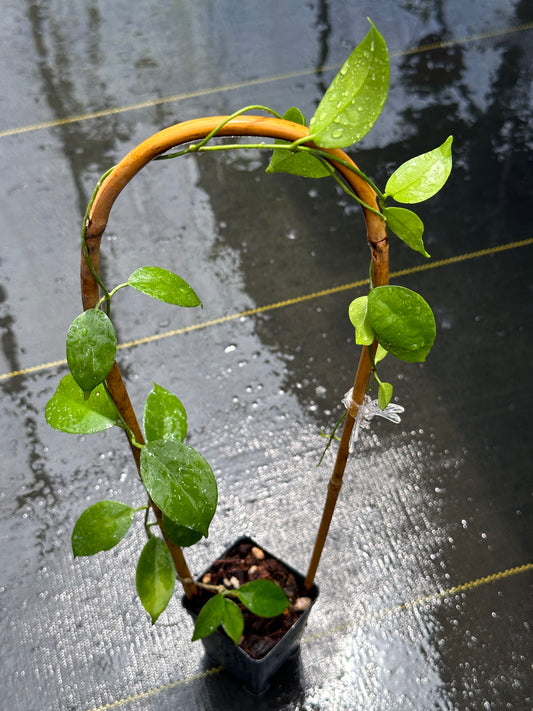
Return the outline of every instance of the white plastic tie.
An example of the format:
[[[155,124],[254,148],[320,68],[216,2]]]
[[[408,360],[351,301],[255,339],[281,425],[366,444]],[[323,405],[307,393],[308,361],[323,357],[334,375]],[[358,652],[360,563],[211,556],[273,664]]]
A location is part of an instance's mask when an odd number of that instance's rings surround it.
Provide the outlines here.
[[[353,390],[349,390],[345,395],[342,402],[352,415],[354,407],[357,407],[357,412],[355,416],[355,421],[350,440],[349,449],[350,454],[354,451],[355,444],[359,438],[359,432],[361,428],[366,428],[374,417],[379,416],[384,418],[396,424],[401,422],[400,414],[404,412],[405,408],[398,404],[390,403],[382,410],[377,399],[373,400],[366,394],[361,406],[352,399]]]

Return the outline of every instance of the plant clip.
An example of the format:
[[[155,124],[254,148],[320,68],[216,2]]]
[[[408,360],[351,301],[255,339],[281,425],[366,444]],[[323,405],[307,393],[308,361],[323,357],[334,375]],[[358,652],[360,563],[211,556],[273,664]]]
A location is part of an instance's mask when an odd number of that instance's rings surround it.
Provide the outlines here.
[[[353,389],[347,392],[342,401],[349,413],[353,415],[353,409],[357,407],[357,413],[354,415],[355,419],[354,427],[350,438],[349,451],[353,453],[355,445],[359,438],[359,432],[361,428],[366,428],[372,419],[377,416],[382,417],[396,424],[401,422],[400,414],[404,412],[405,408],[398,404],[389,403],[383,411],[379,405],[378,400],[372,400],[369,395],[365,395],[362,404],[357,403],[352,399]]]

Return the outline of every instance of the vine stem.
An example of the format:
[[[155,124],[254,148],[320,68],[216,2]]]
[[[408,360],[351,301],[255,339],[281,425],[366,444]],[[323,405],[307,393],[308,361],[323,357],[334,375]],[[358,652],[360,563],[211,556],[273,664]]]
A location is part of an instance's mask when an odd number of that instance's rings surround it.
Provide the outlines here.
[[[227,144],[211,146],[205,145],[205,140],[200,144],[194,144],[183,150],[176,153],[162,155],[155,158],[154,160],[163,159],[172,159],[195,153],[214,152],[233,150],[284,150],[288,152],[307,152],[313,155],[319,160],[324,161],[324,151],[318,151],[308,146],[303,146],[299,143],[287,144],[267,144],[263,143],[247,144]],[[357,194],[350,190],[334,171],[331,175],[346,193],[362,206],[366,210],[371,211],[382,219],[385,219],[382,213],[360,199]],[[361,171],[353,165],[339,159],[335,159],[335,163],[343,165],[357,174],[374,189],[376,189],[372,181]]]
[[[92,254],[86,240],[86,236],[89,219],[89,214],[91,210],[97,194],[102,184],[108,175],[112,172],[114,168],[110,168],[99,179],[92,194],[87,206],[82,225],[81,235],[82,267],[86,266],[95,281],[102,290],[107,298],[109,298],[109,294],[104,284],[100,278],[98,272],[98,253]]]
[[[175,147],[213,136],[248,136],[278,139],[308,146],[318,151],[339,172],[362,203],[367,231],[367,241],[371,252],[373,282],[375,286],[387,284],[389,271],[388,244],[385,221],[379,212],[376,191],[362,176],[356,165],[342,149],[320,149],[309,140],[308,127],[279,118],[248,115],[233,116],[220,116],[200,118],[174,125],[155,134],[140,144],[128,154],[109,172],[96,192],[84,226],[84,243],[86,250],[81,261],[81,290],[84,309],[93,308],[98,300],[98,263],[100,243],[112,207],[119,194],[136,174],[153,159]],[[356,407],[347,414],[334,468],[329,484],[325,505],[305,583],[307,590],[312,586],[342,484],[342,480],[349,452],[349,442],[357,411]],[[133,432],[137,442],[144,443],[136,417],[116,362],[108,378],[108,387],[120,413]],[[365,347],[360,357],[353,389],[353,401],[362,403],[368,381],[372,372],[372,362]],[[171,550],[179,576],[189,597],[195,587],[180,549],[174,546]],[[139,467],[140,450],[132,445],[132,452]],[[158,522],[161,526],[161,513],[152,503]]]
[[[225,593],[230,595],[234,595],[237,591],[230,590],[223,585],[217,585],[205,583],[198,581],[193,581],[192,578],[182,578],[178,573],[177,577],[178,581],[183,585],[194,583],[198,588],[206,590],[211,592],[218,593]]]

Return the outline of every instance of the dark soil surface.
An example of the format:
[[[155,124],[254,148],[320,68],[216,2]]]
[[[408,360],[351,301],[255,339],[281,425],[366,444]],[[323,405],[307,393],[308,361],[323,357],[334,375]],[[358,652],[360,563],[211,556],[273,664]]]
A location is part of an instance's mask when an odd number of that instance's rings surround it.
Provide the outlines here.
[[[303,589],[303,579],[299,579],[281,562],[250,542],[236,544],[219,559],[213,562],[210,568],[201,578],[202,582],[217,585],[223,585],[232,588],[257,579],[272,579],[283,589],[290,601],[290,605],[281,616],[273,618],[264,618],[256,616],[239,603],[245,622],[244,631],[239,646],[254,659],[260,659],[270,651],[296,621],[302,613],[306,603],[306,594]],[[186,603],[186,607],[197,614],[213,593],[200,589],[200,594]]]

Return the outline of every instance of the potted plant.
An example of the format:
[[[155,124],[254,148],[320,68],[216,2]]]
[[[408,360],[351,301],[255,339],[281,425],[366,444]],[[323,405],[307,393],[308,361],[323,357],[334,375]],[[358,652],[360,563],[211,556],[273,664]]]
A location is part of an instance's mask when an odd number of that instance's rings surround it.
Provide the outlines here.
[[[283,116],[264,106],[249,106],[229,116],[204,117],[166,128],[137,146],[99,180],[89,203],[82,227],[81,284],[83,311],[72,323],[65,338],[69,370],[46,407],[47,423],[64,432],[87,435],[117,426],[124,430],[147,495],[147,504],[138,508],[116,501],[101,501],[90,506],[80,516],[71,535],[74,555],[91,555],[110,549],[123,538],[135,518],[142,514],[147,540],[141,551],[136,570],[136,587],[142,603],[154,623],[173,596],[176,576],[184,588],[184,604],[195,616],[193,639],[203,639],[209,654],[218,658],[255,691],[261,691],[287,655],[297,648],[303,625],[318,592],[314,580],[341,485],[351,441],[363,421],[381,413],[395,421],[401,408],[391,403],[392,385],[379,379],[378,363],[388,354],[408,362],[424,361],[433,344],[436,330],[432,311],[420,294],[388,283],[389,266],[387,229],[425,257],[422,220],[408,208],[388,205],[390,199],[407,205],[429,199],[445,184],[451,169],[451,136],[439,147],[405,162],[391,176],[382,192],[342,149],[359,141],[369,131],[383,109],[388,89],[389,65],[386,43],[372,23],[370,30],[343,65],[324,96],[308,126],[301,112],[293,106]],[[332,177],[362,207],[370,250],[369,293],[352,301],[348,312],[361,353],[353,387],[348,393],[342,433],[309,568],[305,577],[281,563],[250,539],[240,540],[197,580],[191,575],[182,550],[206,536],[217,506],[217,485],[211,467],[200,453],[185,443],[188,416],[178,397],[156,384],[145,402],[141,429],[116,361],[117,340],[111,314],[111,302],[126,286],[167,304],[190,308],[202,303],[192,287],[178,275],[158,266],[139,267],[122,283],[109,289],[98,273],[100,242],[114,201],[126,185],[147,163],[193,153],[250,148],[272,151],[267,173],[287,172],[309,178]],[[263,652],[259,661],[243,649],[243,635],[255,635]],[[228,142],[227,136],[260,139],[253,142]],[[377,400],[370,399],[371,388],[377,388]],[[339,422],[327,444],[332,444]]]

